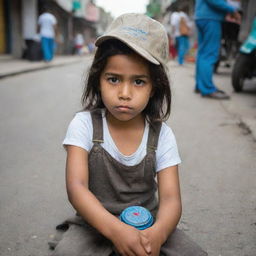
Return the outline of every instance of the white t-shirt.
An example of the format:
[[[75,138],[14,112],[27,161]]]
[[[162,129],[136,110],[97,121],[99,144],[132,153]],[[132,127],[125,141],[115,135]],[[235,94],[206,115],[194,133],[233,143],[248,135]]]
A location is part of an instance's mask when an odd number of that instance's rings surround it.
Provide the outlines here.
[[[180,21],[181,17],[185,18],[186,21],[188,26],[191,28],[192,28],[192,25],[187,14],[181,11],[182,12],[173,12],[171,15],[170,19],[170,23],[172,27],[172,32],[174,37],[176,37],[180,36]]]
[[[63,142],[63,145],[72,145],[80,147],[84,149],[89,152],[93,146],[92,137],[93,139],[93,127],[90,112],[80,112],[75,115],[68,128],[66,136]],[[142,140],[140,145],[137,150],[133,154],[129,155],[124,155],[119,151],[112,138],[110,134],[104,112],[102,113],[103,121],[103,137],[104,143],[100,144],[112,157],[121,163],[127,166],[133,166],[140,163],[146,155],[147,147],[147,137],[148,139],[149,126],[147,122],[145,128]],[[175,137],[170,127],[169,127],[163,122],[159,137],[158,146],[156,153],[156,172],[157,172],[165,168],[179,164],[181,162],[178,151]]]
[[[238,10],[242,9],[241,8],[241,1],[233,0],[227,0],[228,4],[232,5],[234,7]]]
[[[40,35],[44,37],[53,38],[54,38],[55,34],[54,27],[57,23],[57,21],[55,17],[50,13],[44,13],[40,15],[38,21],[38,25],[40,25]]]

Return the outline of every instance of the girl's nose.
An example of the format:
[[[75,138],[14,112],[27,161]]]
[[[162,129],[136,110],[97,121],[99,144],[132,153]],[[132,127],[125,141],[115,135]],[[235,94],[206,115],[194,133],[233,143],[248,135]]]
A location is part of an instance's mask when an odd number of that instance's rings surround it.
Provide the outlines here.
[[[119,98],[122,99],[128,100],[131,99],[132,94],[131,89],[132,89],[130,84],[128,82],[124,82],[119,88]]]

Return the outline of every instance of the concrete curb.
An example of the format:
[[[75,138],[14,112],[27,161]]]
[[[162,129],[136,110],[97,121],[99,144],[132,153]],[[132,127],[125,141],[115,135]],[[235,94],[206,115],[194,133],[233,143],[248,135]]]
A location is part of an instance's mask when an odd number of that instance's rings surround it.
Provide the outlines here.
[[[27,62],[19,60],[15,61],[15,60],[10,61],[9,64],[7,61],[6,65],[13,66],[11,65],[15,65],[18,67],[11,68],[13,67],[7,68],[5,71],[1,72],[0,70],[0,79],[3,79],[12,76],[19,75],[25,73],[51,68],[55,67],[68,65],[84,61],[86,59],[90,58],[90,56],[87,56],[83,57],[69,57],[57,58],[52,62],[48,63],[42,62]],[[2,64],[1,63],[0,68]]]
[[[0,79],[21,74],[35,71],[40,70],[47,69],[55,67],[62,66],[78,62],[80,61],[74,61],[72,62],[66,63],[62,63],[55,65],[41,66],[33,68],[17,70],[18,71],[14,71],[3,74],[0,74]]]

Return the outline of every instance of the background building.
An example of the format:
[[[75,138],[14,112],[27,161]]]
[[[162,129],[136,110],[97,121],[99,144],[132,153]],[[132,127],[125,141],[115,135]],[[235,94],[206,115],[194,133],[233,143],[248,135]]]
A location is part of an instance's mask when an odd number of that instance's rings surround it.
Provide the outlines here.
[[[29,40],[34,40],[38,39],[37,34],[37,24],[38,16],[41,14],[43,6],[47,5],[58,21],[58,33],[56,37],[57,41],[57,54],[72,54],[73,43],[76,33],[81,33],[84,37],[86,43],[90,42],[105,30],[112,18],[108,12],[107,14],[104,10],[97,7],[92,0],[11,0],[0,0],[0,54],[8,54],[21,59],[27,46],[26,42]]]

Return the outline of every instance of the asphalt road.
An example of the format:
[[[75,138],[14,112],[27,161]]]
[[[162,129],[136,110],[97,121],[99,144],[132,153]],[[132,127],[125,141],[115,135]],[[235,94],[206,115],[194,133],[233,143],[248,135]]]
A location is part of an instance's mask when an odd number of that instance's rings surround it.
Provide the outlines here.
[[[256,184],[255,180],[256,162],[256,143],[252,135],[241,122],[243,116],[251,120],[255,119],[256,98],[255,89],[252,85],[243,94],[235,95],[230,85],[229,70],[224,70],[215,78],[221,88],[232,94],[232,100],[225,102],[204,99],[193,93],[193,64],[181,68],[171,62],[171,73],[173,96],[173,104],[172,115],[168,122],[175,132],[182,160],[180,169],[183,203],[183,215],[179,226],[204,248],[211,256],[256,256]],[[69,122],[76,111],[80,110],[80,99],[87,62],[33,72],[0,80],[0,143],[1,147],[0,166],[0,256],[48,256],[48,243],[54,233],[54,227],[74,212],[68,202],[65,190],[65,152],[61,145]]]

